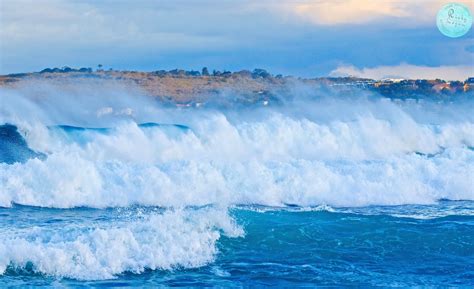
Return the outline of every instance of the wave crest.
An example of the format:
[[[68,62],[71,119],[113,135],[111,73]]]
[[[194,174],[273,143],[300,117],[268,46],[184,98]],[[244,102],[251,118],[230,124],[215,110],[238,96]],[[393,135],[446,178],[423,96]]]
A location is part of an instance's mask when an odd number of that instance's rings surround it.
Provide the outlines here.
[[[0,274],[4,274],[7,269],[30,268],[33,272],[60,277],[65,277],[83,280],[94,280],[114,278],[118,274],[126,272],[140,273],[147,269],[193,268],[202,266],[214,260],[217,251],[216,244],[222,233],[231,237],[241,236],[243,232],[224,211],[212,209],[167,211],[162,214],[153,214],[145,216],[142,220],[131,221],[124,223],[119,222],[98,225],[94,228],[89,228],[84,224],[62,227],[60,225],[47,227],[37,227],[25,229],[13,229],[0,235]]]

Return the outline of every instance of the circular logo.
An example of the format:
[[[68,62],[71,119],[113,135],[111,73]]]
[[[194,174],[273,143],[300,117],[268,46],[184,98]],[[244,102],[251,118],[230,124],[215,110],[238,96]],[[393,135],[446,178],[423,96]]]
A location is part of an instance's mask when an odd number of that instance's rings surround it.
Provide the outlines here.
[[[467,33],[471,29],[473,19],[471,14],[469,10],[465,5],[457,3],[450,3],[443,6],[439,11],[437,15],[437,26],[440,32],[446,36],[453,38],[461,37]]]

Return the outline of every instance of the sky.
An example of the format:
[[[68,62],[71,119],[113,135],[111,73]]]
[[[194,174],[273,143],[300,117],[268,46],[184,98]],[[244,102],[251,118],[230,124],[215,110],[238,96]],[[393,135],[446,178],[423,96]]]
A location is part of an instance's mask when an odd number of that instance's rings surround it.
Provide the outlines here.
[[[172,0],[166,1],[124,0],[0,0],[0,74],[39,71],[47,67],[96,67],[100,63],[107,69],[150,71],[175,68],[200,70],[204,65],[210,69],[235,71],[245,69],[263,68],[274,74],[292,75],[304,77],[335,76],[349,75],[374,78],[391,77],[461,79],[474,75],[474,27],[465,35],[459,38],[449,38],[439,32],[436,25],[436,15],[440,8],[449,1],[427,0],[244,0]],[[466,5],[474,14],[474,1],[456,1]]]

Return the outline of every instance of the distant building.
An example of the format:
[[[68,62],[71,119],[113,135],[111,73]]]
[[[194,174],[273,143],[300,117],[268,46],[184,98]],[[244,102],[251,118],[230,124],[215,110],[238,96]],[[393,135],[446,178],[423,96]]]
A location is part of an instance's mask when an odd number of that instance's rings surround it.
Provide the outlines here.
[[[474,77],[469,77],[471,78],[466,79],[464,83],[463,90],[465,92],[467,92],[473,90],[474,86]]]

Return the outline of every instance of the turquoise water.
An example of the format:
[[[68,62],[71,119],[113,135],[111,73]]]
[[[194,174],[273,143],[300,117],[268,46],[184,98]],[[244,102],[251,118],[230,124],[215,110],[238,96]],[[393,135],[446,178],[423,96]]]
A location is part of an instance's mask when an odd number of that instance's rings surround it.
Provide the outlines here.
[[[112,279],[97,281],[79,281],[36,272],[38,264],[30,264],[18,269],[10,265],[0,279],[0,286],[56,286],[60,285],[77,286],[89,285],[94,286],[217,286],[234,287],[259,285],[298,286],[310,285],[385,286],[462,286],[474,285],[474,202],[442,201],[435,205],[423,206],[373,207],[332,209],[327,207],[310,209],[292,208],[281,209],[265,207],[232,208],[230,214],[245,231],[245,237],[230,238],[223,235],[216,243],[218,251],[212,261],[202,267],[190,269],[176,267],[169,270],[145,270],[139,273],[124,272]],[[98,210],[82,208],[65,210],[15,206],[11,208],[0,209],[0,229],[13,231],[28,227],[43,228],[43,239],[46,231],[56,231],[64,241],[73,235],[70,231],[86,231],[112,223],[117,224],[154,214],[161,214],[166,210],[155,208],[139,208]],[[207,210],[210,208],[191,208],[187,210]]]
[[[354,99],[340,98],[298,100],[267,108],[191,109],[164,108],[152,103],[147,105],[132,98],[110,103],[100,103],[100,99],[48,98],[36,102],[36,94],[5,97],[0,117],[0,286],[91,287],[129,286],[140,287],[180,286],[252,287],[257,286],[293,287],[332,286],[383,287],[446,286],[473,287],[474,283],[474,131],[473,100],[416,102],[369,98]]]

